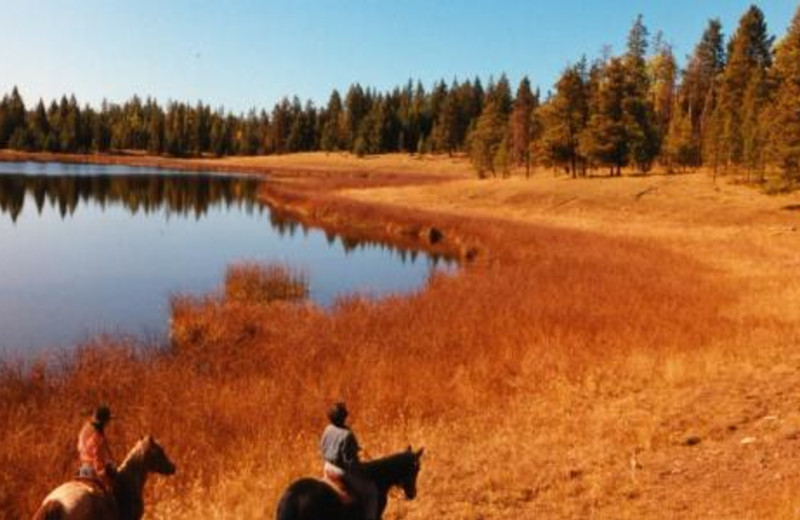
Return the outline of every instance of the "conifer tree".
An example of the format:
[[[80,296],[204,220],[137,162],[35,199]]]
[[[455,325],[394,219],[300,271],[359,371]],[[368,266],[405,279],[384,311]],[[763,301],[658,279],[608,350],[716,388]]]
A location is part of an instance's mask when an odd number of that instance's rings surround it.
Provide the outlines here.
[[[320,138],[321,148],[326,151],[335,151],[343,149],[345,141],[344,132],[343,107],[341,97],[338,90],[334,89],[330,95],[325,114],[325,122],[322,129],[322,134]]]
[[[727,164],[737,166],[743,164],[745,151],[745,139],[743,131],[745,93],[753,82],[758,80],[752,78],[763,74],[772,62],[771,49],[773,38],[769,36],[763,13],[757,6],[751,6],[741,19],[739,25],[728,46],[728,62],[721,81],[719,98],[716,109],[720,111],[722,126],[721,146],[722,158]],[[761,106],[750,106],[749,111],[760,111]]]
[[[650,89],[650,79],[648,73],[646,59],[648,32],[643,22],[642,16],[639,15],[632,26],[628,39],[628,49],[623,58],[623,63],[626,79],[626,93],[623,100],[625,131],[627,142],[626,146],[631,160],[641,172],[647,172],[651,167],[653,162],[659,151],[659,141],[658,130],[654,121],[653,107],[649,97]]]
[[[766,105],[769,87],[767,82],[766,71],[757,67],[753,72],[744,93],[742,112],[741,134],[742,140],[742,164],[746,167],[748,182],[752,173],[756,171],[761,172],[759,177],[763,180],[763,170],[764,150],[766,142],[766,130],[763,116]]]
[[[584,59],[580,64],[566,68],[555,85],[555,93],[542,108],[541,118],[543,127],[542,144],[543,154],[549,162],[559,165],[566,165],[567,170],[576,178],[578,171],[578,163],[585,164],[584,158],[579,151],[580,136],[584,131],[589,119],[589,103],[586,77],[586,64]]]
[[[26,127],[26,109],[23,101],[16,86],[13,86],[10,96],[5,96],[0,104],[0,148],[8,146],[11,138],[16,131]]]
[[[699,150],[693,132],[691,115],[683,103],[676,101],[674,107],[662,148],[662,153],[667,167],[670,172],[676,167],[681,171],[687,167],[698,165]]]
[[[358,136],[362,121],[369,112],[370,104],[367,96],[360,84],[356,83],[350,87],[345,99],[346,140],[345,144],[348,149],[352,149]]]
[[[800,8],[798,8],[786,35],[777,46],[772,73],[777,86],[769,116],[768,150],[771,158],[781,170],[783,177],[788,181],[800,181]]]
[[[436,150],[446,152],[451,156],[458,146],[459,118],[459,110],[457,86],[454,84],[452,88],[447,92],[438,112],[438,116],[434,125],[433,135],[434,143]]]
[[[651,79],[650,84],[650,103],[653,107],[655,130],[658,136],[659,144],[666,137],[675,105],[675,95],[678,67],[671,46],[663,42],[663,36],[659,33],[656,39],[654,56],[650,59],[649,66]]]
[[[35,147],[37,150],[41,150],[45,149],[45,143],[50,133],[50,125],[48,120],[47,113],[43,100],[40,99],[30,120],[30,126],[35,143]]]
[[[719,79],[725,67],[725,54],[722,27],[718,19],[710,20],[683,73],[678,95],[682,102],[682,110],[688,113],[691,120],[694,144],[693,146],[697,151],[696,157],[698,166],[708,154],[704,153],[703,146],[705,142],[717,140],[718,136],[706,136],[704,130],[710,121],[712,115],[710,111],[716,106],[709,102],[717,97],[712,91],[719,83]]]
[[[622,167],[628,165],[633,138],[628,134],[632,126],[627,118],[626,110],[627,96],[629,92],[629,68],[621,58],[612,58],[603,70],[603,78],[593,101],[593,110],[586,129],[581,135],[580,146],[581,152],[595,163],[609,167],[610,175],[620,175]]]
[[[469,135],[470,158],[480,178],[485,177],[488,172],[495,176],[499,170],[504,175],[508,166],[507,145],[508,110],[510,106],[510,95],[507,80],[496,85],[492,84],[487,91],[487,101],[473,131]]]
[[[530,147],[533,136],[532,131],[532,126],[533,112],[537,104],[537,100],[534,96],[530,86],[530,82],[526,76],[520,81],[514,101],[510,124],[511,124],[511,145],[512,158],[515,165],[525,165],[526,169],[526,177],[530,176]]]

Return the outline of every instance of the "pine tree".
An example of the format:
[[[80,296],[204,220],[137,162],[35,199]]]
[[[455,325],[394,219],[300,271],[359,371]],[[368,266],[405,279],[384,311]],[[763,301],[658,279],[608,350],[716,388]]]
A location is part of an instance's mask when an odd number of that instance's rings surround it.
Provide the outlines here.
[[[487,92],[487,101],[473,131],[470,134],[469,140],[470,156],[472,163],[480,178],[485,177],[487,172],[495,176],[498,170],[504,173],[508,165],[506,148],[508,143],[506,138],[508,123],[508,113],[506,109],[506,96],[504,92],[496,92],[496,88],[492,88],[491,93]]]
[[[632,26],[628,39],[628,49],[623,58],[623,63],[626,79],[626,93],[623,100],[625,131],[630,158],[640,171],[647,172],[651,167],[653,162],[659,151],[659,138],[652,104],[649,97],[650,89],[650,80],[647,69],[646,56],[648,44],[647,40],[648,32],[643,22],[642,16],[639,15]]]
[[[21,143],[27,141],[26,109],[23,101],[16,86],[14,86],[10,96],[5,96],[0,104],[0,149],[10,145],[10,141],[15,132],[20,131],[20,137],[16,140]],[[22,137],[26,138],[23,141]]]
[[[775,52],[775,62],[772,73],[777,86],[772,107],[769,113],[768,148],[771,158],[781,170],[785,181],[800,181],[800,8],[798,8],[786,35],[780,42]]]
[[[650,85],[650,103],[653,107],[655,130],[657,134],[659,143],[666,137],[675,105],[676,86],[678,66],[670,45],[664,43],[660,32],[656,39],[655,47],[656,51],[649,63],[650,74],[651,78]]]
[[[336,151],[344,148],[345,139],[344,132],[343,107],[341,97],[338,91],[334,89],[331,94],[325,112],[325,122],[322,129],[321,140],[321,148],[326,151]]]
[[[542,139],[542,148],[544,156],[548,161],[557,165],[566,165],[567,170],[576,178],[578,171],[578,163],[585,164],[584,157],[580,155],[579,148],[580,135],[584,132],[589,118],[589,103],[586,76],[586,65],[585,60],[577,65],[569,67],[564,71],[555,86],[556,91],[552,98],[542,107],[541,116],[543,128]]]
[[[722,157],[727,164],[737,166],[744,163],[745,145],[742,126],[745,116],[743,112],[745,94],[755,75],[762,75],[772,62],[771,47],[774,39],[769,36],[763,13],[757,6],[751,6],[741,19],[738,28],[728,46],[728,61],[720,86],[719,101],[716,108],[721,111],[722,131],[721,141]],[[760,110],[761,107],[750,107],[751,110]]]
[[[50,133],[50,125],[48,120],[47,113],[43,100],[40,99],[30,119],[30,126],[35,142],[35,148],[38,150],[42,150],[45,148],[45,144]]]
[[[680,102],[676,102],[672,112],[672,116],[662,149],[662,153],[666,161],[666,165],[670,173],[676,166],[681,170],[698,164],[699,150],[694,136],[690,112]]]
[[[703,149],[704,142],[716,140],[719,136],[706,136],[703,129],[708,126],[711,115],[709,103],[710,98],[715,98],[716,94],[712,93],[719,83],[719,79],[725,67],[725,59],[724,40],[721,23],[718,19],[713,19],[709,22],[684,71],[678,95],[683,104],[682,109],[688,113],[691,120],[694,145],[697,151],[698,166],[706,155]]]
[[[719,92],[721,88],[716,82],[708,91],[702,113],[700,126],[701,144],[701,160],[703,165],[712,167],[715,179],[723,160],[723,146],[724,114],[723,110],[719,108]]]
[[[510,124],[511,145],[512,159],[515,165],[525,165],[526,169],[526,177],[530,177],[530,147],[533,136],[532,131],[532,126],[533,112],[537,104],[537,100],[532,93],[530,86],[530,82],[526,76],[520,81],[513,105]]]
[[[357,83],[350,87],[345,99],[345,112],[346,128],[345,145],[348,149],[352,149],[359,132],[362,121],[368,113],[370,108],[370,104],[367,95],[362,87]]]
[[[458,93],[456,84],[454,83],[453,87],[448,91],[444,99],[438,112],[438,116],[434,125],[433,135],[435,150],[447,152],[451,156],[458,146],[459,116]]]
[[[767,101],[769,87],[767,82],[766,71],[758,67],[753,72],[744,93],[742,112],[741,134],[742,138],[742,163],[746,168],[748,182],[753,171],[761,171],[760,177],[763,181],[763,172],[764,150],[766,142],[766,132],[763,114]]]
[[[611,175],[620,175],[622,167],[628,164],[633,140],[628,132],[631,126],[626,113],[629,91],[629,72],[627,64],[621,58],[612,58],[603,70],[603,78],[593,102],[594,108],[585,131],[581,134],[580,151],[595,163],[609,167]]]

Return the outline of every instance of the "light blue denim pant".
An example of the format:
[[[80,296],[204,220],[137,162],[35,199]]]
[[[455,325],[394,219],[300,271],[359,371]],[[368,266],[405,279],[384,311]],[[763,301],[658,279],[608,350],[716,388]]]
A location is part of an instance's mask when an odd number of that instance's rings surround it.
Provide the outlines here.
[[[88,465],[82,465],[78,472],[78,477],[82,478],[86,478],[97,479],[98,475],[92,466]]]

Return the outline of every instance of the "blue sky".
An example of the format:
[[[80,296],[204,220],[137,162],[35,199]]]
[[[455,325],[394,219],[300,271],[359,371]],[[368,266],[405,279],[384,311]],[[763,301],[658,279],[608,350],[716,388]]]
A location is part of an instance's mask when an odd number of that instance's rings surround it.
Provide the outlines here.
[[[719,17],[728,36],[751,2],[736,0],[582,0],[481,0],[269,0],[257,1],[141,0],[135,1],[3,0],[0,6],[0,93],[18,85],[27,102],[74,92],[80,101],[97,105],[104,97],[119,102],[136,93],[165,100],[203,101],[239,112],[253,106],[269,108],[282,96],[295,94],[324,105],[332,87],[344,91],[352,81],[384,89],[418,78],[428,87],[434,80],[507,74],[514,85],[525,73],[546,92],[564,67],[584,54],[591,58],[599,55],[604,45],[611,45],[615,52],[622,51],[630,24],[640,12],[652,35],[661,30],[680,59],[692,51],[710,17]],[[796,0],[767,0],[757,3],[764,11],[772,34],[783,35],[798,5]]]

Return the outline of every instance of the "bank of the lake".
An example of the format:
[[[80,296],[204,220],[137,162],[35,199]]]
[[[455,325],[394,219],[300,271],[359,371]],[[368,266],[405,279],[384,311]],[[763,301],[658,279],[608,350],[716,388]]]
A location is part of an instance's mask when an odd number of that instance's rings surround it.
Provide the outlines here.
[[[4,247],[0,292],[0,352],[23,355],[69,347],[99,334],[132,335],[165,342],[171,297],[176,294],[208,294],[221,285],[228,266],[243,261],[285,265],[306,275],[311,301],[324,306],[356,293],[376,297],[386,293],[417,290],[438,266],[445,267],[448,260],[378,242],[311,228],[283,213],[272,210],[261,195],[261,177],[121,165],[38,162],[2,162],[0,168],[0,240]]]
[[[181,308],[174,324],[186,332],[169,355],[133,355],[123,342],[109,341],[83,349],[58,372],[5,370],[0,389],[0,420],[9,425],[0,441],[0,472],[0,508],[25,518],[50,487],[70,473],[74,462],[63,444],[75,435],[79,411],[104,398],[119,410],[109,435],[122,452],[143,432],[155,433],[179,465],[179,477],[154,480],[147,499],[152,518],[194,518],[212,510],[224,518],[270,518],[278,495],[294,477],[319,473],[316,446],[326,404],[339,397],[348,400],[360,439],[372,456],[391,452],[410,444],[427,446],[415,503],[392,500],[386,517],[398,519],[454,518],[737,517],[782,518],[796,509],[800,447],[796,446],[800,325],[790,309],[800,293],[789,268],[797,263],[798,237],[792,226],[791,197],[767,198],[751,189],[698,175],[572,180],[539,172],[531,179],[477,181],[459,173],[415,185],[415,173],[398,174],[402,181],[376,187],[374,172],[353,170],[337,178],[335,171],[288,176],[265,193],[310,222],[369,230],[406,229],[428,248],[433,227],[445,238],[433,244],[468,244],[478,255],[457,276],[438,278],[422,292],[372,302],[348,301],[328,311],[293,305],[253,305],[197,300]],[[58,475],[42,478],[42,468],[61,468]],[[326,160],[323,154],[297,162]]]

